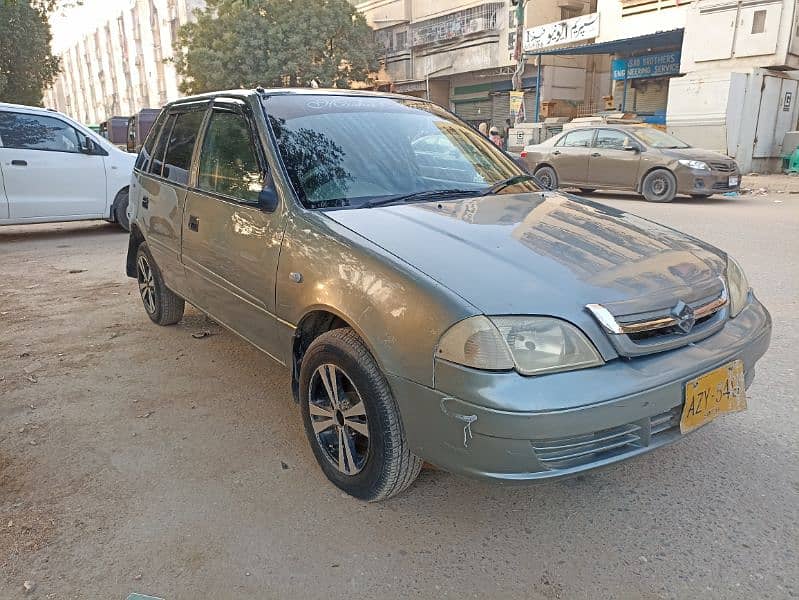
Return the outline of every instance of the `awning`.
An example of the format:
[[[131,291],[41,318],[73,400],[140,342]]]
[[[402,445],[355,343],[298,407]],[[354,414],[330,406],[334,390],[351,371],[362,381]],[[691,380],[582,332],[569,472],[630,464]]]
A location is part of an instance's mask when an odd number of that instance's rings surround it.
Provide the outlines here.
[[[529,56],[538,55],[582,55],[605,54],[633,54],[643,51],[649,51],[675,47],[681,49],[684,29],[678,29],[611,41],[575,46],[528,52],[524,53]]]

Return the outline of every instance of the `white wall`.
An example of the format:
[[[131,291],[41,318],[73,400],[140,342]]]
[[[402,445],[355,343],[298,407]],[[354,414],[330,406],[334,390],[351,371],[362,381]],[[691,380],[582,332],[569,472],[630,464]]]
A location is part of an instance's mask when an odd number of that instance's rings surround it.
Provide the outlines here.
[[[624,9],[620,0],[597,0],[597,11],[600,15],[600,32],[595,41],[602,42],[640,36],[653,33],[683,28],[686,23],[686,15],[690,5],[682,4],[676,7],[673,0],[652,0],[651,7],[657,9],[639,14],[627,14],[631,9]]]

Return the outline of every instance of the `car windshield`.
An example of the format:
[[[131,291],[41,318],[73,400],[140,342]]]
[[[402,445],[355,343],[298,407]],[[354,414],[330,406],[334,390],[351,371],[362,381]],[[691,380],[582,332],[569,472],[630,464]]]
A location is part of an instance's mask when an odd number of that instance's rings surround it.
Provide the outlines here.
[[[278,151],[300,200],[306,208],[366,207],[393,202],[475,195],[489,191],[493,185],[524,174],[520,167],[500,151],[486,138],[436,105],[421,100],[339,95],[292,95],[272,95],[264,100],[266,113],[276,138]],[[498,193],[521,193],[541,190],[529,179],[495,187]]]
[[[647,145],[654,148],[689,148],[690,146],[681,140],[669,134],[654,128],[642,127],[634,130],[635,135],[643,141]]]

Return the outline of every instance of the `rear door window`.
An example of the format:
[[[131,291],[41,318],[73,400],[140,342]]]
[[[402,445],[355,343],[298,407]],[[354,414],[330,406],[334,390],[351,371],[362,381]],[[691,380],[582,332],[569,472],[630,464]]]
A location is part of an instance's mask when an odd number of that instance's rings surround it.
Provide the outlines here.
[[[153,125],[137,158],[135,165],[135,169],[147,170],[149,166],[149,162],[153,151],[153,147],[155,144],[163,124],[167,116],[167,111],[162,111]]]
[[[556,146],[565,147],[590,147],[593,139],[594,130],[576,130],[578,131],[569,132],[557,142]]]
[[[245,116],[237,112],[214,110],[205,134],[199,162],[198,188],[204,191],[224,196],[246,204],[257,204],[259,195],[263,187],[263,176],[259,161],[251,127]]]
[[[149,172],[155,175],[161,176],[163,167],[163,159],[167,143],[169,141],[172,129],[176,119],[176,115],[173,114],[168,116],[161,134],[158,139],[157,143],[153,152],[149,167]]]
[[[3,142],[3,146],[7,148],[74,153],[80,152],[80,142],[76,129],[61,120],[53,117],[41,115],[7,112],[1,112],[0,117],[0,138]]]
[[[195,143],[205,114],[205,110],[193,110],[193,111],[177,114],[175,121],[168,139],[162,172],[162,176],[175,183],[187,186],[190,165]]]

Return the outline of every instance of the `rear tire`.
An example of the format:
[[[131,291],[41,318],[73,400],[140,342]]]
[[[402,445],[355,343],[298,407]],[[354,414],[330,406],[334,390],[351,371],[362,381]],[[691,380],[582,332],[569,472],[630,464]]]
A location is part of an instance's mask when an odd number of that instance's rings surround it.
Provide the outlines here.
[[[663,169],[655,169],[647,174],[644,178],[641,186],[642,192],[646,200],[650,202],[661,203],[666,203],[670,202],[675,198],[677,189],[676,179],[670,171]]]
[[[412,484],[423,464],[409,449],[399,411],[386,380],[365,344],[351,328],[342,328],[326,332],[313,341],[302,360],[299,379],[300,406],[306,433],[314,455],[323,472],[332,483],[351,496],[370,502],[383,500],[400,493]]]
[[[129,219],[127,215],[127,211],[129,200],[129,190],[125,189],[119,193],[115,202],[114,213],[115,220],[119,225],[122,228],[126,231],[130,231],[130,226]]]
[[[539,179],[546,189],[551,190],[557,189],[558,185],[558,177],[556,171],[551,166],[542,166],[535,171],[534,175]]]
[[[136,273],[141,297],[146,311],[151,320],[155,323],[163,326],[172,325],[180,321],[183,315],[185,307],[184,299],[178,296],[166,287],[161,274],[149,251],[146,242],[142,242],[138,248],[136,256]]]

